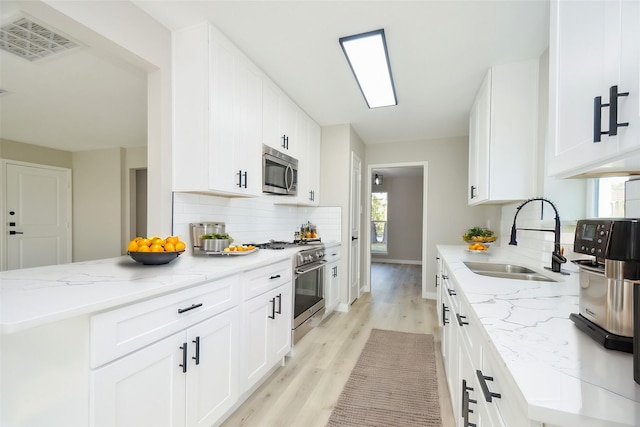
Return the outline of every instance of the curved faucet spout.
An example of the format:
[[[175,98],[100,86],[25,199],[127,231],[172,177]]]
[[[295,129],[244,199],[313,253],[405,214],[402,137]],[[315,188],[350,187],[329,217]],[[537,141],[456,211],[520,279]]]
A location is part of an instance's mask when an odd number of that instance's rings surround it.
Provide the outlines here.
[[[558,211],[554,203],[545,198],[540,197],[529,199],[519,205],[516,209],[516,213],[514,217],[509,244],[510,245],[517,245],[516,237],[518,228],[516,226],[517,217],[521,209],[530,202],[537,201],[545,202],[551,205],[555,214],[555,226],[553,230],[545,229],[536,229],[524,228],[521,230],[552,232],[554,233],[554,249],[552,253],[551,265],[550,269],[554,272],[561,272],[561,264],[568,262],[564,256],[563,256],[560,244],[560,219]]]

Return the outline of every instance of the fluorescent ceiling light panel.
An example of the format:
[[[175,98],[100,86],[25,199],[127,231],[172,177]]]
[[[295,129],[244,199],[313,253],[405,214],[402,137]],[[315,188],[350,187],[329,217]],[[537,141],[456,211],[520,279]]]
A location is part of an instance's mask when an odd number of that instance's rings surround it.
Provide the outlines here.
[[[378,30],[351,36],[340,38],[339,41],[369,108],[397,105],[397,101],[392,76],[386,44],[384,29]]]

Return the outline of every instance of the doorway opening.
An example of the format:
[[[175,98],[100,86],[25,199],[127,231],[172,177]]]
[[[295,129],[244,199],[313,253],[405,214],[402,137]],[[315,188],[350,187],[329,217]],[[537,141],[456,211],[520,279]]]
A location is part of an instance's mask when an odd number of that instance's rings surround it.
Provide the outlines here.
[[[427,162],[409,162],[392,164],[373,164],[368,167],[369,178],[367,186],[368,201],[365,205],[370,224],[364,238],[368,250],[364,250],[365,260],[365,285],[368,291],[373,293],[372,284],[381,277],[373,276],[382,274],[386,276],[391,272],[412,270],[412,277],[419,281],[423,297],[426,297],[426,280],[424,273],[426,266],[426,242]]]

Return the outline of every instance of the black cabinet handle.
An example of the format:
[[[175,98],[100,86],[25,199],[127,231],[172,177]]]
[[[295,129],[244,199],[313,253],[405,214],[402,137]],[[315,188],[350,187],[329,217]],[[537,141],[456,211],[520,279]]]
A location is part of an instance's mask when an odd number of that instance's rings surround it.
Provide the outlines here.
[[[447,289],[447,291],[449,295],[449,296],[453,296],[457,295],[456,291],[452,289]]]
[[[276,279],[281,277],[281,275],[277,274],[279,275],[276,275],[270,276],[270,279]]]
[[[447,280],[450,278],[448,277],[450,276],[446,275],[441,276],[443,277],[443,279]]]
[[[194,360],[195,360],[195,364],[198,365],[199,365],[200,353],[200,338],[198,335],[195,340],[191,341],[194,343],[195,343],[195,356],[191,358]]]
[[[463,320],[466,319],[466,316],[461,315],[457,313],[456,314],[456,315],[458,323],[461,326],[470,324],[467,322]]]
[[[601,129],[601,114],[603,106],[608,108],[609,104],[602,104],[602,100],[601,96],[594,97],[594,114],[593,131],[593,135],[594,143],[601,142],[601,135],[608,134],[607,130],[603,132]]]
[[[238,176],[238,187],[242,187],[242,170],[239,170],[237,174]]]
[[[618,85],[610,86],[609,115],[609,130],[608,134],[611,136],[617,135],[617,127],[626,127],[630,124],[628,122],[622,123],[618,123],[618,97],[628,96],[630,92],[618,93]]]
[[[477,187],[475,186],[471,186],[470,189],[470,199],[472,199],[476,197],[476,193]]]
[[[248,181],[247,176],[248,172],[246,170],[243,175],[244,175],[244,184],[243,186],[246,190]]]
[[[439,284],[438,282],[438,278],[439,276],[436,272],[435,279],[435,287],[437,288]]]
[[[181,314],[183,313],[197,308],[203,306],[202,302],[198,304],[193,304],[189,307],[185,308],[180,308],[178,309],[178,313]]]
[[[269,317],[267,318],[274,319],[275,319],[275,298],[271,299],[270,298],[269,302],[272,303],[272,314],[267,316]]]
[[[24,234],[23,232],[19,232],[14,230],[10,230],[9,233],[11,235],[16,235],[20,234],[20,235]]]
[[[181,347],[179,347],[182,351],[182,364],[178,365],[181,367],[182,367],[182,372],[185,373],[187,372],[187,344],[185,341]]]
[[[487,381],[493,381],[493,377],[487,376],[484,375],[481,370],[476,370],[476,374],[480,384],[484,397],[487,402],[492,402],[492,398],[501,398],[501,393],[495,393],[490,391],[486,382]]]
[[[461,407],[463,420],[464,421],[463,425],[466,427],[476,427],[476,424],[469,422],[468,418],[470,413],[474,413],[474,411],[468,407],[470,403],[476,404],[477,402],[476,400],[470,399],[469,395],[469,391],[473,391],[473,388],[466,386],[466,380],[462,379],[462,403]]]
[[[358,237],[356,237],[352,236],[351,239],[352,241],[357,240],[358,240]]]
[[[278,301],[278,310],[275,312],[278,314],[282,314],[282,295],[281,293],[277,295]],[[275,307],[275,302],[274,305]]]
[[[287,134],[283,134],[282,138],[282,148],[287,149],[289,149],[288,140],[288,136],[285,135]]]
[[[442,307],[442,322],[443,326],[449,323],[447,317],[446,319],[446,314],[449,310],[449,309],[443,302]]]

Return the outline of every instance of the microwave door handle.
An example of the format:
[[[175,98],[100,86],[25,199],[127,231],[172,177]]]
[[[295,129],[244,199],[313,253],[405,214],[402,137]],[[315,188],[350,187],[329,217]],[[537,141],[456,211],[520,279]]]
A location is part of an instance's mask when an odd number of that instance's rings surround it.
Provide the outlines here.
[[[285,172],[285,185],[287,192],[290,192],[293,184],[293,169],[291,165],[292,164],[287,164],[287,166]],[[291,176],[291,180],[289,183],[289,176]]]

